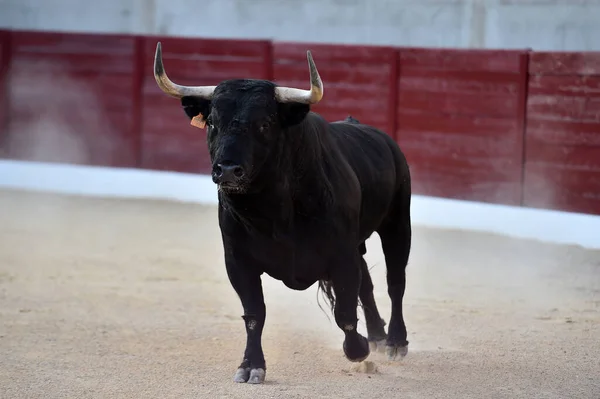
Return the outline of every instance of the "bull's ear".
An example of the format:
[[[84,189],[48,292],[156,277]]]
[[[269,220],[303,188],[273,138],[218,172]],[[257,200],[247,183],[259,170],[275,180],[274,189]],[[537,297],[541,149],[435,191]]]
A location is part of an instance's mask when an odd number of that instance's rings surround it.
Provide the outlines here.
[[[205,119],[209,117],[211,101],[204,99],[191,96],[186,96],[181,98],[181,104],[185,112],[189,119],[191,119],[201,113]]]
[[[278,111],[280,122],[282,128],[286,128],[298,124],[303,121],[306,116],[310,110],[310,105],[306,104],[298,103],[278,103],[279,112]]]

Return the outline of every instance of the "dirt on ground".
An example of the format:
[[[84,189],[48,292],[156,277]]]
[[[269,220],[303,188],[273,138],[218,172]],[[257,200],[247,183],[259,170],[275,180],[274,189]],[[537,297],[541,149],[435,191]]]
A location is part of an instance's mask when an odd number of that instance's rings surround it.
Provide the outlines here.
[[[478,398],[600,398],[600,251],[515,239],[489,234],[414,227],[413,248],[407,272],[405,315],[409,336],[409,352],[402,362],[388,362],[383,354],[372,353],[365,365],[347,362],[342,351],[343,334],[335,325],[332,315],[318,308],[316,286],[299,293],[266,276],[263,280],[268,313],[263,339],[268,370],[265,385],[234,384],[231,380],[244,351],[245,337],[241,305],[226,276],[215,207],[163,201],[96,199],[0,190],[0,398],[432,398],[457,399]],[[376,298],[383,316],[389,318],[390,306],[385,284],[385,267],[377,236],[368,241],[367,262],[372,268]],[[365,331],[362,313],[360,331]]]

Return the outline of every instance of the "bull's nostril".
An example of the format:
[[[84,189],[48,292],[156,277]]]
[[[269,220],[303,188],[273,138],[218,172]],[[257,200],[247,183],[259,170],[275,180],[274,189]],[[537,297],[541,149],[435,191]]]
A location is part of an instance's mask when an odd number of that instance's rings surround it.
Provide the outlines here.
[[[228,162],[226,163],[220,163],[214,166],[214,180],[219,183],[228,185],[235,184],[244,176],[244,170],[240,165],[234,164]]]

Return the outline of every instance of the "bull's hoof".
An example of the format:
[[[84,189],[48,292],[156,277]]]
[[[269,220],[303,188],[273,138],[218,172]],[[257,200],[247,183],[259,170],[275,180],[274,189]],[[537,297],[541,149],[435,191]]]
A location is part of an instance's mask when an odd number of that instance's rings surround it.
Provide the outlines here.
[[[363,361],[368,357],[370,353],[369,344],[368,340],[360,334],[356,334],[356,336],[351,338],[346,337],[343,344],[343,348],[346,358],[352,362],[359,362]]]
[[[234,376],[233,381],[237,383],[241,383],[260,384],[264,382],[266,374],[265,370],[261,368],[252,369],[250,368],[238,368]]]
[[[370,340],[369,343],[370,351],[373,353],[386,353],[386,339],[381,339],[383,340]]]
[[[386,348],[386,352],[388,359],[389,360],[393,361],[397,361],[401,360],[407,355],[408,351],[408,345],[387,345]]]

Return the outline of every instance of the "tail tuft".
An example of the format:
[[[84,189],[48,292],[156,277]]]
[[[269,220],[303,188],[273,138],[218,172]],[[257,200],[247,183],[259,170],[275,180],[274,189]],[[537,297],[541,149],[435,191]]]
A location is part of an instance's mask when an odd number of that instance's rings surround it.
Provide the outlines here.
[[[328,304],[332,314],[334,314],[335,302],[335,295],[333,289],[332,282],[328,280],[319,280],[317,292],[317,302],[320,309],[327,315],[327,314],[321,305],[319,299],[319,290],[322,296]]]

